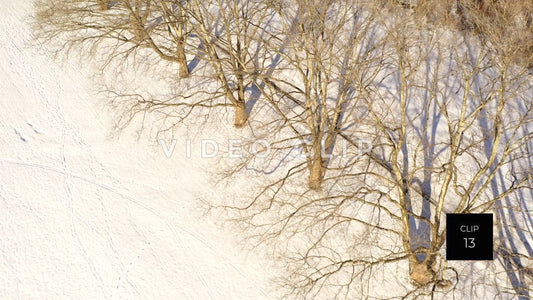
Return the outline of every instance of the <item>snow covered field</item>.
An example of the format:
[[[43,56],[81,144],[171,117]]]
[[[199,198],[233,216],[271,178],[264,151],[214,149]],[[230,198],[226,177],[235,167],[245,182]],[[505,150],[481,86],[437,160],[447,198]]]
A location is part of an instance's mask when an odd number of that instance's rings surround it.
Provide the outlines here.
[[[190,77],[178,76],[185,68],[166,61],[134,42],[143,39],[131,17],[136,15],[127,2],[103,13],[95,11],[95,20],[114,28],[120,15],[124,21],[114,38],[126,47],[116,49],[113,40],[86,44],[87,55],[76,60],[76,49],[65,56],[64,28],[81,31],[94,29],[91,17],[76,30],[86,11],[67,1],[47,1],[49,10],[34,10],[31,1],[4,0],[0,17],[0,245],[0,299],[82,298],[173,299],[278,299],[282,294],[291,299],[530,299],[532,268],[531,168],[533,92],[530,69],[512,71],[513,63],[500,68],[498,58],[477,43],[445,27],[427,31],[407,16],[396,19],[375,6],[352,14],[351,2],[331,6],[331,16],[350,16],[336,21],[352,24],[341,31],[321,32],[326,51],[310,49],[307,64],[299,58],[300,40],[306,36],[308,46],[314,43],[314,16],[307,21],[281,12],[262,15],[267,9],[260,3],[256,12],[266,18],[258,37],[241,34],[253,42],[268,41],[250,60],[259,72],[245,71],[254,80],[236,87],[240,67],[215,65],[235,56],[229,39],[217,43],[221,56],[205,48],[221,29],[230,38],[235,18],[248,25],[248,17],[227,17],[226,25],[213,31],[191,30],[188,53]],[[493,261],[449,261],[445,213],[494,213]],[[339,131],[329,137],[347,149],[347,160],[330,160],[325,169],[315,168],[323,157],[296,159],[304,141],[315,142],[312,152],[319,154],[321,135]],[[47,49],[40,49],[32,34],[31,13],[61,29],[37,34]],[[219,153],[210,158],[200,157],[203,139],[217,144]],[[197,15],[217,22],[222,15],[216,3]],[[329,92],[310,97],[304,82],[315,82]],[[167,25],[150,31],[141,24],[142,32],[164,37],[173,32]],[[230,108],[227,91],[243,91],[240,104]],[[245,127],[237,126],[237,107],[250,115]],[[243,145],[244,158],[231,157],[232,143]],[[270,142],[266,157],[255,154],[260,141]],[[305,113],[302,99],[323,108]],[[114,55],[128,53],[123,60],[104,56],[107,49]],[[331,70],[319,68],[309,60],[332,65]],[[348,35],[362,39],[357,43],[343,42]],[[361,156],[362,140],[372,154]],[[103,38],[81,34],[78,41]],[[56,59],[49,57],[54,48],[62,55]],[[314,169],[322,180],[310,180]],[[315,115],[332,124],[312,121]],[[96,6],[97,2],[81,1],[81,5]],[[260,36],[274,30],[272,39]],[[198,19],[188,27],[200,28]]]
[[[225,299],[261,299],[272,298],[269,282],[270,272],[260,259],[238,249],[229,233],[223,232],[204,218],[199,218],[194,200],[197,193],[205,191],[205,169],[200,162],[179,155],[170,160],[151,141],[137,140],[126,135],[119,138],[109,138],[113,120],[97,101],[86,75],[71,65],[60,67],[31,47],[31,34],[27,19],[32,9],[31,1],[3,0],[0,15],[0,222],[0,299],[82,298]]]

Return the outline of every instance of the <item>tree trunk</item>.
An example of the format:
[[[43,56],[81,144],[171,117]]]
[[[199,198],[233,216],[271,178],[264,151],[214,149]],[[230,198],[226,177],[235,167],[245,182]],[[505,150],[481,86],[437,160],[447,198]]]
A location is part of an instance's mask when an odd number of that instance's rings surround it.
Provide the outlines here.
[[[179,76],[182,78],[188,77],[189,73],[185,51],[185,32],[184,28],[185,24],[185,19],[183,14],[183,10],[180,8],[178,13],[177,36],[177,53],[179,72]]]
[[[431,265],[430,259],[426,258],[424,261],[420,262],[417,259],[415,255],[409,259],[410,277],[416,284],[421,285],[426,285],[431,282],[435,280],[435,272]]]
[[[318,147],[314,147],[314,151],[311,168],[310,167],[310,172],[308,185],[310,189],[317,190],[321,188],[325,173],[324,162],[322,158],[321,151],[321,147],[320,142]]]
[[[189,76],[189,72],[187,62],[185,53],[183,48],[182,47],[184,46],[180,46],[181,49],[178,49],[177,55],[178,57],[178,63],[179,73],[179,77],[184,78],[188,77]]]
[[[235,127],[240,128],[244,126],[248,118],[248,116],[246,112],[245,103],[243,102],[241,103],[240,103],[235,106],[235,110],[234,123]]]
[[[109,1],[107,0],[98,0],[98,5],[101,10],[107,10],[109,7]]]
[[[137,16],[133,14],[130,14],[130,21],[132,32],[134,36],[134,40],[140,43],[140,42],[144,41],[146,37],[143,26],[140,22],[140,16]]]

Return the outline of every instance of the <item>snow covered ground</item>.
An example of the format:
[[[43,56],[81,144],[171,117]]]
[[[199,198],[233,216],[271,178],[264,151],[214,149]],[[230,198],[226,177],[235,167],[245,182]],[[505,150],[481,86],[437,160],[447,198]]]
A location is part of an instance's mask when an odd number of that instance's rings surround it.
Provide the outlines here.
[[[269,286],[270,271],[260,259],[237,248],[233,238],[205,219],[198,217],[195,200],[197,193],[204,192],[206,184],[205,167],[199,161],[180,155],[168,160],[161,149],[144,140],[138,141],[126,135],[119,138],[109,138],[112,119],[101,106],[86,75],[71,65],[60,66],[40,54],[30,44],[32,40],[27,18],[32,9],[32,1],[3,0],[0,15],[0,243],[0,298],[71,298],[161,298],[184,299],[258,299],[273,298]]]
[[[170,134],[177,139],[176,150],[169,159],[153,133],[159,129],[148,121],[143,134],[137,139],[134,131],[141,127],[137,120],[118,135],[113,135],[113,125],[118,119],[108,110],[110,101],[98,89],[91,65],[79,67],[75,59],[67,60],[62,65],[43,54],[32,42],[29,17],[32,11],[32,1],[3,0],[0,15],[0,199],[0,299],[82,298],[187,299],[274,299],[278,296],[270,281],[278,275],[269,260],[238,248],[238,234],[223,230],[201,215],[200,200],[212,200],[216,204],[239,203],[239,196],[247,200],[246,186],[261,186],[263,177],[254,175],[262,172],[251,168],[234,176],[243,180],[231,185],[217,184],[213,181],[227,162],[219,156],[212,159],[200,159],[199,139],[211,138],[219,142],[221,152],[228,154],[228,139],[249,139],[246,129],[234,130],[230,116],[217,112],[206,126],[181,126]],[[512,268],[510,261],[449,262],[458,272],[458,285],[452,292],[445,291],[435,299],[459,298],[464,299],[512,299],[512,288],[529,281],[514,279],[505,272]],[[349,293],[359,296],[359,288],[376,299],[403,294],[414,288],[409,282],[407,260],[376,270],[369,285],[354,283]],[[529,194],[522,197],[523,203],[507,203],[506,207],[520,207],[525,224],[515,223],[513,213],[500,229],[496,243],[517,240],[522,253],[531,253],[530,240],[503,231],[509,224],[521,230],[530,224]],[[139,84],[159,92],[165,90],[165,80],[136,69],[130,73],[110,72],[103,75],[107,81],[123,75],[126,88]],[[251,119],[261,123],[266,113],[255,106]],[[193,140],[191,159],[186,156],[185,141],[188,137]],[[358,205],[350,204],[348,213],[359,214]],[[360,226],[345,231],[358,238]],[[197,81],[182,81],[183,87],[192,84],[202,85]],[[271,210],[272,215],[280,216],[280,211]],[[310,241],[294,239],[304,245]]]

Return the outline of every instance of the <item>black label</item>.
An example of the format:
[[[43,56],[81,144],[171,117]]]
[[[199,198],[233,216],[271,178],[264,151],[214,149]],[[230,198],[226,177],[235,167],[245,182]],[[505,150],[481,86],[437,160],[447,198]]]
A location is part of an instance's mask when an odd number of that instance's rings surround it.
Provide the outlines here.
[[[493,214],[447,214],[446,217],[447,222],[446,239],[447,246],[446,249],[446,260],[493,260]]]

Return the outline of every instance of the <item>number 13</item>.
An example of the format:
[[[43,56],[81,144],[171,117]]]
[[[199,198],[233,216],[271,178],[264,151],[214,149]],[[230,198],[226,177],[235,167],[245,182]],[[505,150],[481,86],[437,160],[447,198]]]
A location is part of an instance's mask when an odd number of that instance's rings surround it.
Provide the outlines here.
[[[464,238],[465,243],[465,247],[468,248],[475,248],[475,238]]]

